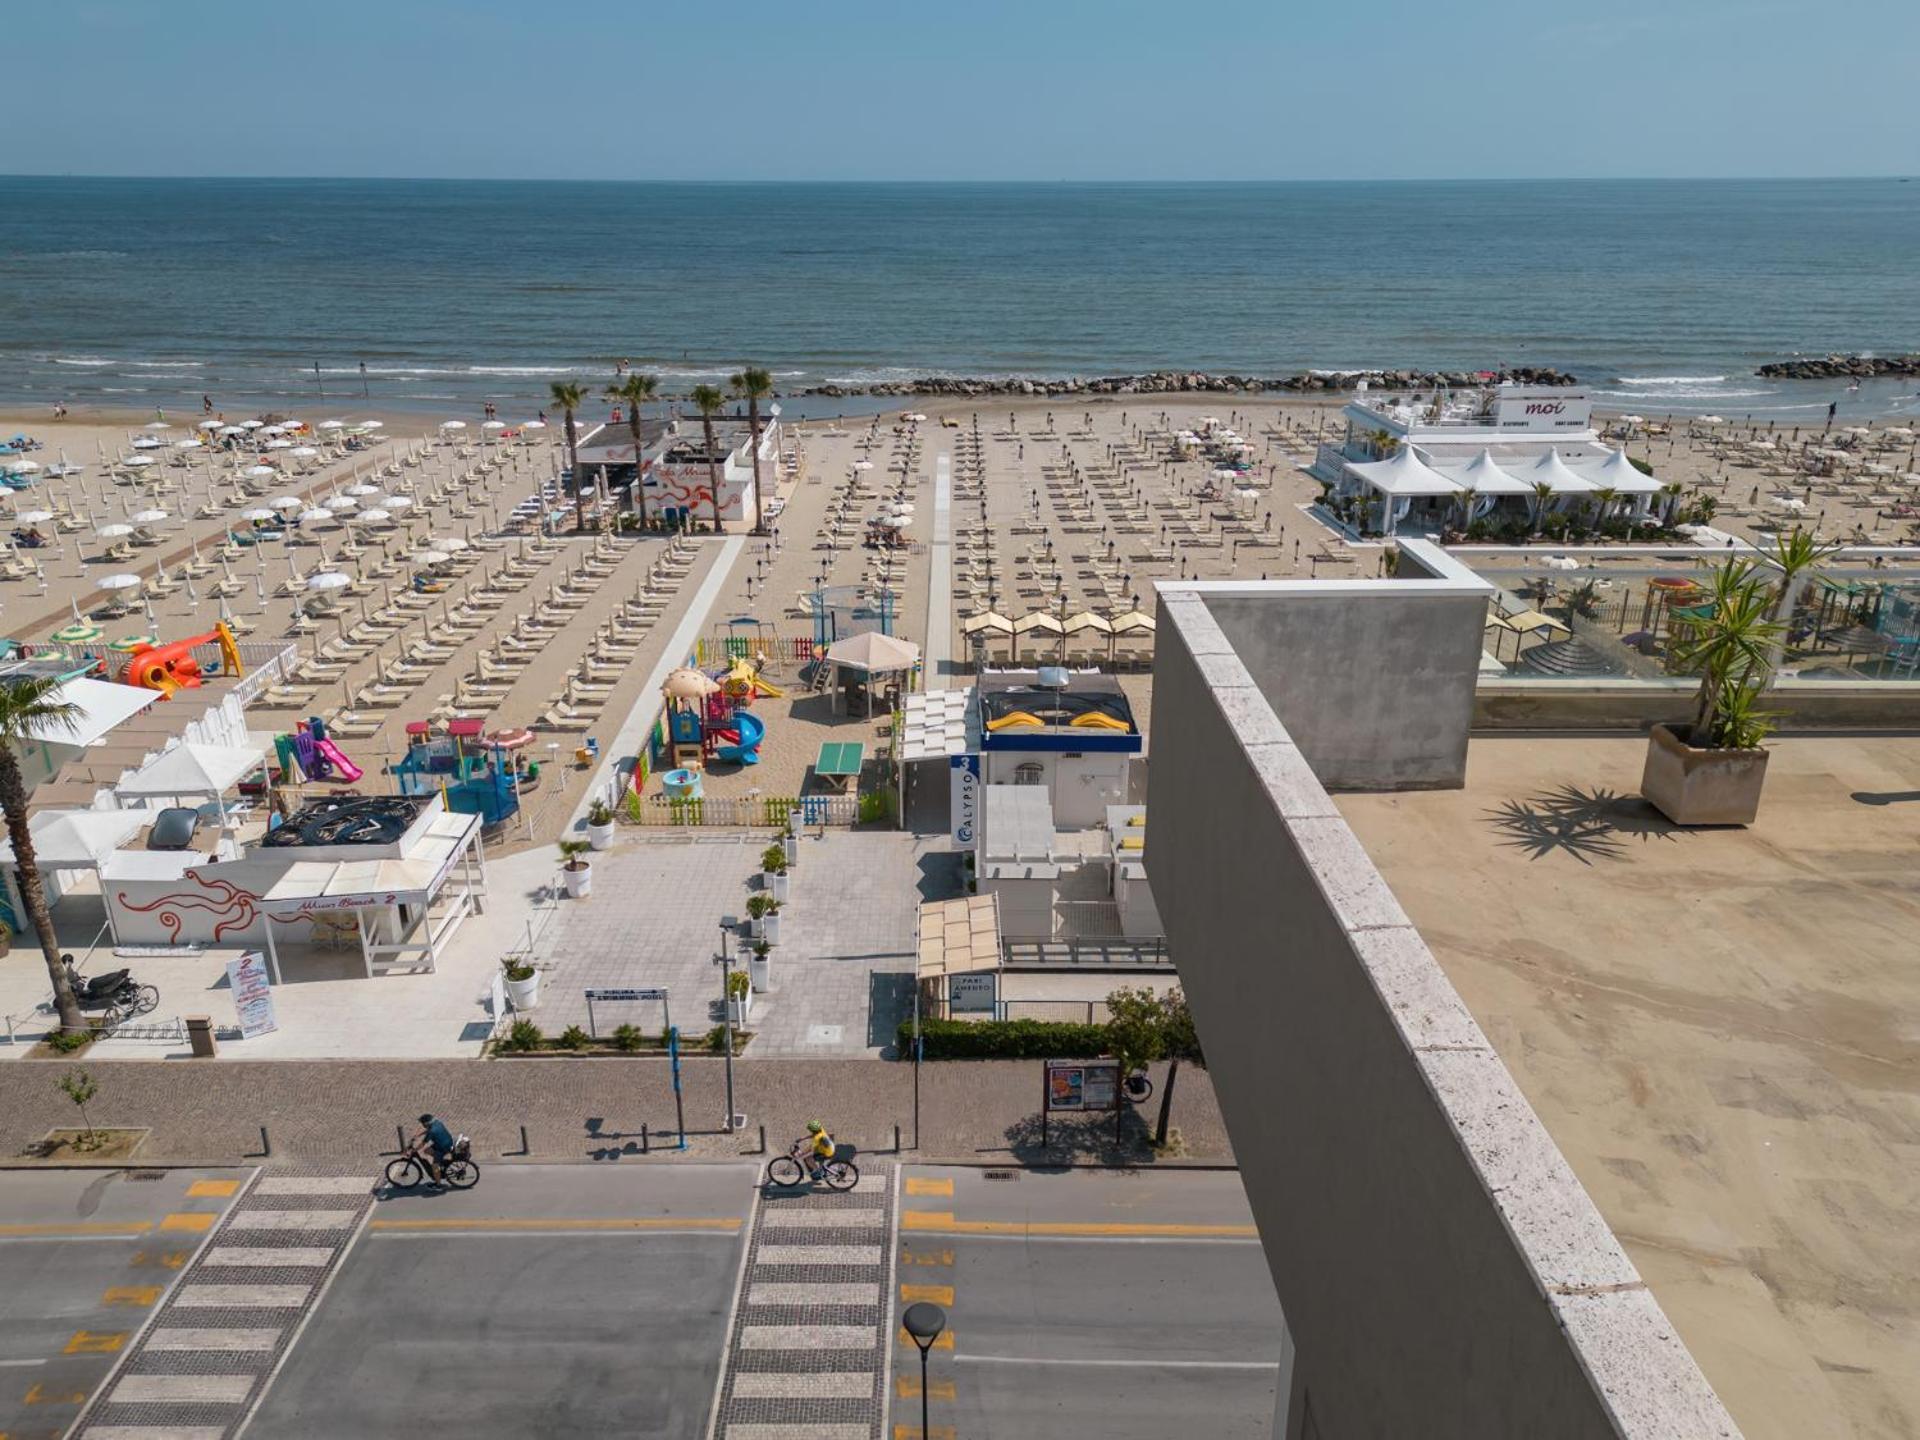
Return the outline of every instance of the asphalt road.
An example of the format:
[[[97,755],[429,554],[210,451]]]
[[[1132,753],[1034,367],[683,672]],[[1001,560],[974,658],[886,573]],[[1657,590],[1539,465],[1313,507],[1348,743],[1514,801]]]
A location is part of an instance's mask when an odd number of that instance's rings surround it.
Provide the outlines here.
[[[0,1171],[0,1435],[15,1440],[62,1436],[156,1304],[165,1294],[244,1180],[246,1171],[131,1171]]]
[[[1018,1179],[988,1179],[981,1169],[907,1167],[903,1179],[898,1308],[918,1298],[945,1304],[950,1333],[929,1355],[927,1396],[932,1439],[1035,1440],[1069,1433],[1160,1440],[1167,1436],[1268,1437],[1274,1414],[1282,1319],[1237,1175],[1227,1172],[1016,1172]],[[906,1343],[899,1348],[891,1418],[896,1434],[919,1435],[919,1354]]]
[[[720,1365],[756,1171],[751,1165],[609,1167],[493,1165],[472,1192],[397,1196],[383,1201],[311,1319],[248,1429],[249,1440],[296,1440],[453,1434],[476,1439],[564,1433],[686,1437],[703,1435]]]

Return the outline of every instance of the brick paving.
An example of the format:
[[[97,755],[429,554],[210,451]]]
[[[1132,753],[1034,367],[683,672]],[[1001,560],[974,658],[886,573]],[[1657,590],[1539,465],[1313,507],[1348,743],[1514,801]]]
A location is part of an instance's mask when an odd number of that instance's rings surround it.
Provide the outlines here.
[[[257,1161],[265,1125],[274,1161],[347,1166],[341,1173],[372,1173],[395,1146],[395,1127],[430,1109],[472,1136],[482,1164],[506,1156],[568,1161],[618,1154],[597,1131],[637,1135],[644,1124],[658,1145],[673,1133],[675,1110],[667,1063],[656,1056],[599,1059],[548,1057],[494,1060],[232,1062],[200,1067],[189,1061],[104,1061],[87,1065],[100,1089],[89,1110],[96,1125],[150,1127],[151,1134],[136,1157],[142,1162],[217,1165]],[[867,1156],[891,1153],[896,1125],[908,1150],[913,1145],[913,1067],[893,1060],[741,1059],[735,1063],[736,1105],[750,1119],[744,1135],[723,1134],[724,1082],[722,1059],[698,1055],[683,1060],[684,1099],[692,1157],[729,1157],[754,1152],[762,1124],[776,1152],[818,1117]],[[1040,1061],[933,1062],[922,1067],[922,1141],[914,1159],[1055,1164],[1151,1162],[1142,1137],[1158,1110],[1126,1117],[1123,1144],[1114,1145],[1112,1117],[1053,1122],[1051,1147],[1039,1146]],[[72,1123],[73,1105],[55,1086],[70,1064],[25,1061],[0,1067],[0,1160],[17,1161],[49,1128]],[[1182,1066],[1172,1116],[1194,1161],[1231,1162],[1231,1153],[1207,1073]]]

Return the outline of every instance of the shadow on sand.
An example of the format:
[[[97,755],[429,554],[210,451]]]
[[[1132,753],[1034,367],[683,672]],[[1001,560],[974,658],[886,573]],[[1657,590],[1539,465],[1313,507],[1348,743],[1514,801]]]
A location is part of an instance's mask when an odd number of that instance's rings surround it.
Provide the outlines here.
[[[1570,785],[1523,800],[1510,800],[1488,813],[1489,822],[1505,836],[1501,844],[1524,851],[1530,859],[1540,860],[1558,852],[1590,865],[1597,859],[1623,859],[1627,840],[1674,839],[1684,832],[1640,796]]]

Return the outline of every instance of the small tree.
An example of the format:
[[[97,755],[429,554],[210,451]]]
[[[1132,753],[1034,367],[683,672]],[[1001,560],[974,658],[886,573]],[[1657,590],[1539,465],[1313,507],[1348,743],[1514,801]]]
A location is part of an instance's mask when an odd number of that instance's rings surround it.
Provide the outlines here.
[[[1686,669],[1698,669],[1700,685],[1689,743],[1700,748],[1753,749],[1771,732],[1771,717],[1758,708],[1773,671],[1773,646],[1786,628],[1768,615],[1774,598],[1757,565],[1742,558],[1714,567],[1709,585],[1709,613],[1675,649],[1676,657]]]
[[[85,1137],[80,1147],[89,1150],[96,1148],[99,1142],[85,1107],[97,1095],[97,1085],[92,1081],[89,1071],[75,1069],[68,1072],[56,1083],[58,1087],[79,1109],[85,1130]]]
[[[1180,1063],[1184,1059],[1204,1068],[1205,1062],[1191,1010],[1182,990],[1174,987],[1161,997],[1164,1037],[1168,1062],[1155,1134],[1155,1144],[1163,1147],[1167,1142],[1172,1097]]]
[[[1152,990],[1123,987],[1110,993],[1106,1001],[1110,1014],[1107,1030],[1107,1044],[1110,1052],[1120,1063],[1120,1079],[1123,1089],[1127,1075],[1166,1055],[1166,1017],[1160,998]],[[1116,1117],[1116,1137],[1119,1133],[1119,1121]]]

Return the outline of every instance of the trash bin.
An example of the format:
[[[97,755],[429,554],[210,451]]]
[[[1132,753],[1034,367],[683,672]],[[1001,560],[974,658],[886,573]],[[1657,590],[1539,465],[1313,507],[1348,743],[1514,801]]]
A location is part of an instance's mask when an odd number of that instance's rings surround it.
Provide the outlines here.
[[[213,1058],[218,1055],[211,1016],[185,1016],[184,1021],[193,1058]]]

